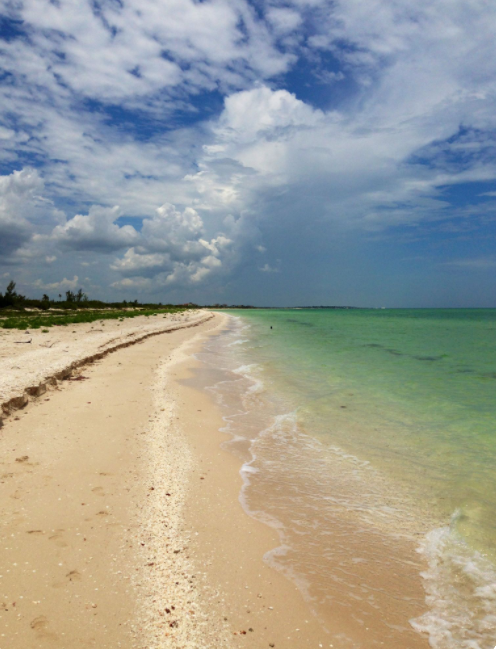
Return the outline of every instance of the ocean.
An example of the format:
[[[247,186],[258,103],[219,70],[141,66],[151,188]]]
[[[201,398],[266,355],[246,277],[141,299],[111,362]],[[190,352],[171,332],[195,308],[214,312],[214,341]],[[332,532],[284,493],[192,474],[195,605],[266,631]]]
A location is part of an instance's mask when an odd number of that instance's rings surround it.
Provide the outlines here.
[[[199,358],[207,369],[203,383],[222,408],[229,449],[243,460],[241,502],[246,512],[278,530],[281,542],[264,559],[296,583],[311,610],[329,631],[329,647],[432,647],[436,649],[494,649],[496,639],[496,310],[482,309],[405,310],[369,309],[230,310],[229,324],[220,334],[210,338]]]

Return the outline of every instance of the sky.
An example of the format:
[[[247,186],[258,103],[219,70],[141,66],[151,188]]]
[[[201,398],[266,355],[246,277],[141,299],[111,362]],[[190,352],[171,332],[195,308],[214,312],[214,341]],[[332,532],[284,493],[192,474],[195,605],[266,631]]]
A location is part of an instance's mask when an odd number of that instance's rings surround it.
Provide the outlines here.
[[[345,305],[375,307],[496,307],[496,3],[492,0],[33,0],[0,0],[0,290],[13,278],[21,292],[36,298],[46,292],[52,298],[79,287],[97,299],[269,305]]]

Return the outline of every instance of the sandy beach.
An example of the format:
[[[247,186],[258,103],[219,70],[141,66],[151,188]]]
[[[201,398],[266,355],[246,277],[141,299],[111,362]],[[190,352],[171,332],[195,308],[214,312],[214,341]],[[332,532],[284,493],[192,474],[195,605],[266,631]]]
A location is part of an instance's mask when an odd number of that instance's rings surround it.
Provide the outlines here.
[[[2,558],[0,564],[0,649],[23,649],[39,647],[257,647],[325,647],[325,631],[308,610],[295,586],[263,563],[263,554],[277,544],[276,532],[248,517],[238,503],[240,462],[221,448],[221,415],[208,396],[187,385],[195,361],[192,355],[205,337],[222,327],[225,316],[198,312],[165,324],[149,317],[146,324],[136,319],[120,330],[118,341],[107,322],[103,341],[84,324],[67,331],[61,353],[38,352],[39,361],[35,366],[25,351],[10,359],[5,336],[2,363],[24,368],[24,384],[13,372],[3,371],[2,382],[6,416],[0,434],[0,497]],[[115,353],[99,356],[104,351],[130,340],[136,343],[121,347]],[[56,372],[64,374],[67,380],[51,380]],[[42,386],[28,395],[25,387]],[[8,332],[16,340],[25,334]],[[160,328],[168,330],[168,335],[159,335]]]

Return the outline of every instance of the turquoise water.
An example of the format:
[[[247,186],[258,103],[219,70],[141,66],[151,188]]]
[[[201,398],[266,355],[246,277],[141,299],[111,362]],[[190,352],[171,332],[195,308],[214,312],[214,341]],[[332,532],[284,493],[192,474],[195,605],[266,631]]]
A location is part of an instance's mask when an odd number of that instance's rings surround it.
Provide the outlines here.
[[[300,422],[307,430],[340,444],[361,458],[374,462],[414,488],[418,484],[419,470],[432,489],[429,495],[430,506],[436,507],[441,515],[449,516],[456,510],[461,511],[457,527],[479,549],[492,554],[496,548],[496,310],[259,310],[243,312],[242,319],[251,324],[249,356],[284,393],[290,395],[298,405]],[[347,410],[338,414],[341,422],[345,414],[349,424],[339,431],[335,425],[336,409]],[[430,492],[425,481],[422,492]]]
[[[232,311],[231,325],[210,349],[232,375],[215,387],[224,406],[228,427],[245,461],[242,501],[249,512],[280,530],[281,546],[269,559],[298,583],[317,612],[355,610],[360,599],[361,620],[373,619],[378,610],[389,607],[381,634],[369,646],[418,646],[397,619],[408,615],[407,626],[427,638],[434,649],[494,649],[496,636],[496,310],[338,310],[292,309]],[[378,587],[382,574],[392,569],[385,557],[395,557],[396,584]],[[420,563],[404,558],[408,542],[416,544]],[[413,572],[423,580],[422,602],[416,593]],[[392,600],[400,603],[395,611],[387,602]],[[362,646],[357,640],[341,646]]]

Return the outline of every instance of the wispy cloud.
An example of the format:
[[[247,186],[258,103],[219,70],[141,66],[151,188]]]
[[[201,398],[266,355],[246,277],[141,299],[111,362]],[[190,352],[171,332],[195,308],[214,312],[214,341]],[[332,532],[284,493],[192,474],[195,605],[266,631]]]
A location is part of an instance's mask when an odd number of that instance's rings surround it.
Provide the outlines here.
[[[261,272],[272,273],[276,273],[280,272],[280,269],[275,267],[270,266],[269,264],[265,264],[264,266],[259,268],[259,269]]]
[[[456,268],[468,270],[479,270],[483,271],[492,269],[496,269],[496,257],[480,257],[478,258],[474,258],[460,259],[449,261],[444,263],[444,265]]]

